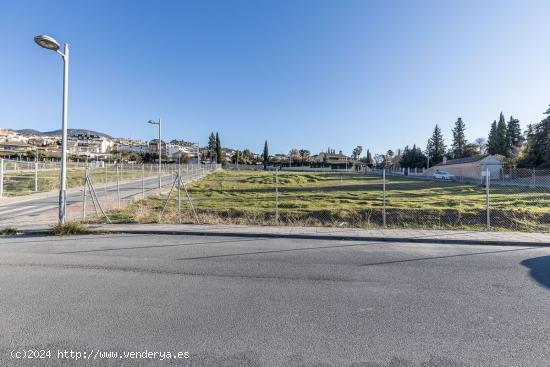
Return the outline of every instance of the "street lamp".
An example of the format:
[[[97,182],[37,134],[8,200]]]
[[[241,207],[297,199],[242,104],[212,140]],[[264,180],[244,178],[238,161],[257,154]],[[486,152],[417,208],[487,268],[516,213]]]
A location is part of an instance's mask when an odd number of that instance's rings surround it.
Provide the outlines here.
[[[159,117],[158,121],[150,120],[148,122],[149,124],[158,125],[158,153],[159,157],[158,162],[158,183],[159,191],[161,188],[161,159],[162,153],[161,132],[161,120]]]
[[[59,198],[59,223],[64,224],[66,220],[66,191],[67,181],[66,177],[67,135],[67,118],[68,96],[68,77],[69,55],[69,45],[65,43],[63,52],[59,51],[60,47],[59,43],[52,37],[45,35],[39,35],[34,37],[34,41],[40,46],[46,49],[54,51],[62,57],[63,61],[63,92],[62,115],[62,143],[61,166],[61,178]]]

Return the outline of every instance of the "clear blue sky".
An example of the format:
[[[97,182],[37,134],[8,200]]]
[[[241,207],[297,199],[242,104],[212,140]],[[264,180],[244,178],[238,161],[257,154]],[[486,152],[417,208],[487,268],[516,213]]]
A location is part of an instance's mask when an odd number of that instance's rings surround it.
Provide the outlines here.
[[[424,147],[435,124],[439,123],[449,143],[451,126],[459,115],[466,121],[468,140],[487,135],[490,123],[502,112],[520,118],[522,125],[539,121],[550,100],[550,1],[463,1],[405,1],[237,0],[215,1],[9,1],[0,4],[0,31],[3,36],[0,64],[0,127],[50,130],[60,128],[61,61],[58,56],[34,45],[33,35],[48,34],[71,45],[69,127],[95,129],[115,136],[154,139],[156,130],[145,121],[162,116],[167,137],[205,141],[210,131],[219,131],[224,146],[260,151],[266,138],[272,153],[287,152],[292,148],[306,148],[315,153],[329,146],[349,153],[356,144],[378,153],[416,143]]]

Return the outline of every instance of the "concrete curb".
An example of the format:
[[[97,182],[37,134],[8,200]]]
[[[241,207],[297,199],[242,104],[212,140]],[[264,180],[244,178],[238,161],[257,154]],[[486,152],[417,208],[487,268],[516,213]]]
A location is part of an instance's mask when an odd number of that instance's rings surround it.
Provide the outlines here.
[[[401,237],[379,236],[354,236],[338,234],[332,234],[334,235],[305,233],[300,234],[294,233],[274,233],[226,231],[174,230],[162,230],[146,229],[142,230],[130,229],[120,229],[96,228],[89,226],[88,228],[93,232],[97,229],[97,233],[122,234],[161,235],[182,235],[205,236],[234,237],[259,238],[279,238],[300,239],[323,240],[365,241],[382,242],[415,243],[446,244],[476,245],[515,246],[542,247],[550,247],[550,243],[527,241],[508,241],[490,240],[430,238],[422,237],[413,237],[407,238]]]

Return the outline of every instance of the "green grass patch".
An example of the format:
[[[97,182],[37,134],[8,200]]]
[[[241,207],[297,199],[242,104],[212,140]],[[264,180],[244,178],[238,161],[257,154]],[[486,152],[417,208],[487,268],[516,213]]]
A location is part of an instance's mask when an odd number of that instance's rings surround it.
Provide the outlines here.
[[[383,220],[383,195],[381,178],[350,173],[313,173],[279,172],[278,177],[278,219],[276,213],[275,175],[271,171],[218,171],[187,186],[198,215],[203,223],[276,224],[372,228],[381,227]],[[389,227],[408,228],[482,229],[486,226],[486,199],[485,188],[476,184],[421,180],[404,177],[389,177],[386,184],[386,222]],[[550,231],[550,189],[518,187],[492,186],[490,195],[492,228],[501,229]],[[121,221],[154,223],[159,222],[178,223],[180,219],[175,199],[170,201],[163,216],[158,216],[165,198],[155,197],[133,203],[123,210],[109,213]],[[190,208],[182,191],[181,222],[194,223]]]

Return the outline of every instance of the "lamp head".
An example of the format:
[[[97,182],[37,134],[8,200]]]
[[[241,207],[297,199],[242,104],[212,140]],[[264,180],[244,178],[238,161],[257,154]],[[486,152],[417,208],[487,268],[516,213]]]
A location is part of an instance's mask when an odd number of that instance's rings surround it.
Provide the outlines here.
[[[49,36],[45,35],[39,35],[35,37],[34,36],[34,41],[40,46],[47,49],[54,51],[59,51],[60,47],[59,43],[53,38]]]

